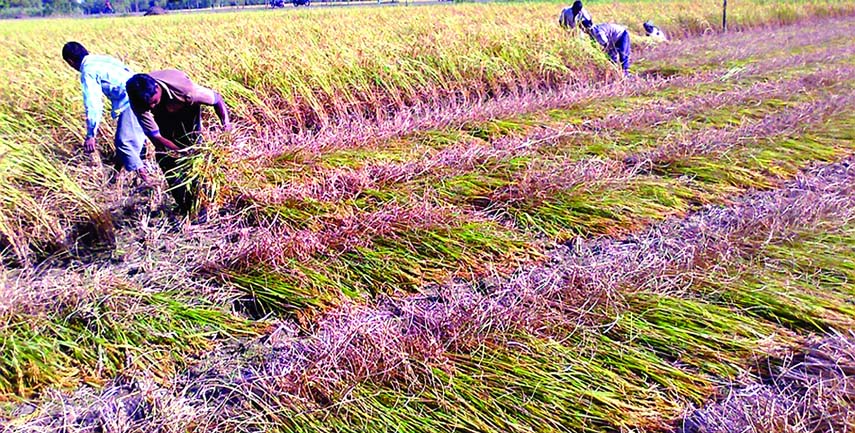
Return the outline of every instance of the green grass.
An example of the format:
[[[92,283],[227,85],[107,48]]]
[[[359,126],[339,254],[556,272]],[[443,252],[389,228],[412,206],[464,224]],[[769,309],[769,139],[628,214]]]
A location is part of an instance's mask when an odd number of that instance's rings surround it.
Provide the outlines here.
[[[764,254],[768,259],[762,262],[750,263],[743,272],[720,278],[715,274],[704,279],[703,292],[708,297],[722,303],[740,305],[748,314],[778,323],[797,332],[828,332],[855,328],[855,308],[850,301],[855,291],[855,265],[852,252],[855,245],[855,231],[850,225],[844,230],[839,232],[817,233],[787,244],[766,247]]]
[[[510,217],[520,230],[544,235],[553,240],[565,240],[574,236],[586,236],[624,233],[669,216],[679,215],[695,207],[698,203],[711,201],[711,198],[698,194],[682,181],[643,176],[624,181],[602,183],[591,182],[570,190],[559,191],[546,198],[515,203],[506,209],[499,208],[496,212]]]
[[[14,317],[0,326],[3,349],[0,359],[0,399],[30,397],[49,387],[72,389],[82,384],[98,385],[131,367],[151,372],[158,378],[167,379],[188,365],[193,357],[211,348],[215,339],[226,339],[255,335],[264,324],[249,322],[219,307],[190,299],[177,293],[143,293],[137,287],[120,284],[104,294],[95,296],[73,307],[66,307],[35,317]]]
[[[536,256],[530,245],[514,233],[505,231],[492,222],[467,222],[459,225],[422,229],[413,229],[374,239],[369,246],[359,246],[336,253],[319,254],[307,260],[291,260],[287,266],[274,269],[255,268],[227,271],[223,277],[249,295],[254,296],[265,312],[294,314],[315,312],[341,301],[343,296],[357,299],[363,296],[402,292],[419,292],[426,282],[441,282],[452,276],[469,278],[474,274],[484,274],[490,272],[506,272],[515,266]]]
[[[852,113],[839,113],[802,134],[769,137],[750,145],[738,146],[726,152],[682,158],[656,167],[652,174],[640,174],[614,181],[588,181],[573,187],[504,203],[496,193],[513,184],[515,175],[536,163],[543,169],[563,162],[566,156],[520,157],[502,162],[502,166],[480,166],[469,172],[437,181],[427,177],[390,188],[366,191],[358,198],[338,203],[323,203],[320,208],[309,206],[284,206],[274,215],[281,221],[295,220],[298,227],[310,227],[324,219],[310,213],[322,208],[331,218],[353,205],[362,212],[377,209],[391,201],[399,205],[417,204],[429,189],[440,204],[489,216],[498,222],[467,222],[471,217],[465,212],[454,216],[450,225],[418,229],[396,228],[390,233],[368,238],[369,242],[339,253],[323,253],[307,261],[292,261],[290,265],[260,271],[262,281],[274,281],[266,288],[275,295],[264,295],[251,280],[257,276],[252,267],[227,271],[235,283],[248,293],[259,293],[271,311],[290,314],[326,308],[342,295],[349,297],[372,296],[388,293],[417,292],[426,284],[440,283],[453,276],[475,276],[512,269],[513,265],[539,255],[539,247],[527,253],[543,239],[563,241],[576,236],[615,235],[632,231],[669,217],[683,215],[704,205],[727,203],[729,197],[753,189],[771,188],[813,161],[831,161],[852,152]],[[782,102],[772,99],[725,116],[723,111],[697,129],[729,125],[737,128],[742,122],[775,112]],[[665,136],[673,133],[673,128],[662,127],[650,134]],[[796,99],[810,99],[814,94],[800,94]]]
[[[851,224],[829,232],[818,228],[804,228],[797,240],[764,246],[755,258],[729,264],[727,276],[714,272],[693,280],[685,293],[626,292],[621,307],[603,318],[603,326],[584,326],[570,330],[562,326],[545,331],[555,336],[518,334],[462,352],[447,352],[435,363],[412,363],[407,378],[386,382],[369,380],[357,386],[343,388],[341,394],[325,395],[330,406],[303,405],[300,412],[290,412],[261,399],[255,403],[264,417],[254,420],[282,432],[383,431],[394,425],[397,431],[427,432],[441,430],[496,432],[548,432],[569,431],[602,432],[622,430],[656,431],[668,427],[688,404],[700,404],[715,395],[718,385],[732,381],[775,356],[783,348],[797,346],[811,332],[854,328],[855,311],[846,300],[853,295],[855,228]]]

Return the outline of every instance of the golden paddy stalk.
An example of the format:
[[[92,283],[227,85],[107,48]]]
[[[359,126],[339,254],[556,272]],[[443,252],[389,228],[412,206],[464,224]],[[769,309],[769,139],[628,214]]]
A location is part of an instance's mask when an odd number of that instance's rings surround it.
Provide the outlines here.
[[[615,71],[586,39],[572,37],[558,27],[556,17],[562,3],[531,3],[527,4],[470,4],[429,7],[177,15],[157,17],[123,17],[81,21],[68,19],[7,22],[0,29],[0,97],[0,129],[3,135],[3,166],[7,167],[1,233],[17,258],[26,262],[29,247],[61,238],[73,221],[103,218],[97,208],[98,185],[62,173],[80,164],[72,154],[82,139],[83,110],[77,74],[61,62],[60,48],[68,39],[81,41],[93,52],[117,56],[138,71],[172,68],[182,69],[199,82],[221,91],[247,134],[336,125],[339,119],[378,119],[417,103],[437,107],[450,100],[476,101],[511,92],[602,80]],[[855,14],[852,2],[810,0],[778,4],[758,0],[738,3],[729,9],[732,30],[761,25],[786,23],[818,16]],[[645,9],[651,18],[675,38],[717,30],[720,10],[718,0],[687,1],[677,0]],[[626,23],[637,33],[642,22],[635,4],[591,4],[591,11],[599,20]],[[113,123],[103,122],[100,144],[109,155]],[[20,164],[16,154],[27,154],[34,164]]]
[[[457,97],[479,98],[515,89],[566,81],[588,82],[604,75],[606,63],[585,40],[570,37],[558,28],[556,19],[561,3],[458,5],[446,7],[392,8],[380,10],[320,10],[250,14],[181,15],[158,17],[115,18],[87,21],[58,20],[4,23],[0,48],[0,73],[11,78],[3,93],[4,111],[38,113],[56,128],[80,112],[76,79],[58,56],[65,40],[80,40],[92,51],[113,54],[140,71],[174,67],[186,71],[190,76],[223,92],[247,123],[287,125],[323,124],[339,115],[375,115],[417,101]],[[788,22],[815,16],[852,13],[855,6],[842,2],[812,1],[784,3],[753,1],[734,4],[729,12],[733,30],[764,24]],[[720,1],[670,1],[647,11],[643,19],[654,19],[673,36],[691,35],[718,29]],[[592,5],[591,10],[599,20],[625,23],[638,34],[642,20],[637,7],[621,3],[613,5]],[[209,28],[217,31],[187,32],[188,28]]]

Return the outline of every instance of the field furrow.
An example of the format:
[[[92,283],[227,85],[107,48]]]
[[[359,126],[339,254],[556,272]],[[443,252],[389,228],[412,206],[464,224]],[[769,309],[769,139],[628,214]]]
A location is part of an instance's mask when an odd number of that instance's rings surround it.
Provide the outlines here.
[[[805,87],[809,88],[823,85],[809,80],[822,80],[824,75],[835,73],[822,67],[813,74],[808,74],[804,67],[814,67],[819,58],[841,64],[836,70],[844,75],[852,60],[853,48],[850,44],[841,49],[824,51],[819,55],[797,60],[792,58],[785,69],[777,58],[771,64],[760,62],[730,76],[728,81],[720,82],[721,75],[706,76],[703,80],[692,79],[690,88],[683,88],[684,82],[673,83],[647,96],[636,95],[628,100],[613,97],[567,109],[554,108],[546,113],[490,120],[485,122],[468,124],[462,130],[449,129],[423,132],[408,140],[393,140],[375,148],[355,150],[339,150],[317,156],[301,155],[291,163],[273,164],[264,168],[266,179],[284,185],[243,190],[235,192],[263,203],[290,202],[303,200],[328,201],[353,197],[365,189],[376,189],[438,171],[452,175],[495,161],[499,163],[515,157],[523,157],[568,140],[570,144],[555,149],[568,152],[575,146],[583,153],[587,147],[605,146],[605,141],[654,141],[661,136],[641,135],[652,127],[671,120],[682,121],[694,113],[704,121],[708,112],[716,109],[727,112],[728,106],[785,96],[794,97],[793,92]],[[612,131],[637,130],[639,136],[607,135]],[[796,76],[784,78],[788,70]],[[672,102],[669,97],[684,95]],[[238,184],[253,185],[252,180]],[[751,82],[757,82],[753,88],[747,85]],[[715,96],[709,96],[710,91],[716,91]],[[773,85],[764,80],[775,80]]]
[[[72,417],[80,428],[106,422],[134,422],[137,427],[202,424],[229,431],[240,426],[271,426],[288,431],[339,431],[357,426],[370,429],[402,424],[417,432],[468,425],[480,431],[526,431],[539,425],[554,431],[595,431],[612,428],[663,429],[687,404],[704,402],[721,378],[734,377],[750,366],[753,356],[773,356],[777,348],[798,345],[800,332],[820,324],[793,320],[784,324],[758,310],[745,310],[740,295],[751,282],[716,275],[726,263],[730,275],[739,272],[780,284],[807,278],[816,291],[793,299],[784,292],[765,293],[769,302],[777,300],[805,310],[819,308],[824,300],[847,296],[854,288],[840,280],[854,271],[844,262],[810,260],[824,248],[849,248],[853,234],[850,222],[855,215],[852,160],[839,163],[817,166],[780,188],[736,198],[733,206],[710,208],[681,219],[672,219],[638,234],[619,239],[601,238],[555,250],[549,263],[520,270],[513,278],[490,286],[444,285],[429,295],[386,299],[372,305],[346,304],[326,313],[309,335],[300,336],[286,325],[245,353],[228,351],[214,356],[166,390],[121,382],[97,396],[78,395],[79,403],[44,407],[44,412],[16,431],[49,427]],[[850,309],[838,309],[821,328],[851,325],[855,317]],[[810,262],[809,268],[764,266],[774,260]],[[837,280],[815,280],[819,271],[839,275]],[[111,406],[85,403],[93,398],[113,402]],[[157,400],[140,399],[140,386]],[[719,297],[694,297],[710,289]]]
[[[580,123],[570,140],[552,139],[536,130],[534,138],[525,134],[474,144],[472,160],[448,158],[448,149],[467,149],[471,144],[439,150],[437,160],[448,164],[422,165],[416,160],[398,164],[384,180],[378,165],[365,167],[370,176],[325,174],[319,177],[324,183],[308,189],[316,196],[261,195],[254,198],[262,204],[259,219],[273,222],[275,227],[256,231],[222,254],[229,279],[257,295],[260,285],[280,294],[278,304],[306,305],[306,299],[335,286],[341,294],[378,293],[410,290],[457,275],[508,270],[519,264],[523,248],[539,250],[540,235],[559,240],[574,236],[626,232],[658,219],[687,212],[702,203],[726,202],[729,195],[751,188],[767,188],[792,175],[799,166],[816,159],[829,160],[852,150],[844,140],[825,146],[806,147],[793,144],[811,137],[804,131],[813,129],[816,136],[850,128],[852,67],[845,56],[841,64],[831,64],[814,70],[801,68],[793,77],[764,85],[768,92],[758,91],[766,75],[738,79],[739,95],[753,95],[750,107],[735,111],[726,106],[674,116],[670,124],[653,114],[645,132],[639,124],[623,139],[621,131],[608,131],[612,138],[596,136],[596,121]],[[479,149],[494,151],[488,158],[476,156]],[[673,105],[680,108],[691,102],[681,99]],[[634,119],[637,112],[629,111],[625,118]],[[608,158],[585,155],[592,151]],[[710,99],[697,92],[695,98]],[[253,263],[264,264],[255,271]],[[658,155],[671,158],[661,162]],[[482,267],[485,262],[499,266]],[[666,101],[662,111],[670,111]],[[472,155],[465,150],[456,155]],[[248,271],[251,278],[240,276]]]

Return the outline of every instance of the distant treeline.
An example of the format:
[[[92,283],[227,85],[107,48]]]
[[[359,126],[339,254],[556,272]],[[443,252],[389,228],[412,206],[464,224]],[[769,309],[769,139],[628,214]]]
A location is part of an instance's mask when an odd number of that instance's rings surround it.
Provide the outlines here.
[[[20,18],[59,15],[73,15],[104,14],[111,13],[120,14],[144,12],[154,6],[158,6],[168,10],[183,9],[194,9],[267,4],[269,0],[0,0],[0,18]],[[349,1],[347,0],[319,0],[323,1]]]

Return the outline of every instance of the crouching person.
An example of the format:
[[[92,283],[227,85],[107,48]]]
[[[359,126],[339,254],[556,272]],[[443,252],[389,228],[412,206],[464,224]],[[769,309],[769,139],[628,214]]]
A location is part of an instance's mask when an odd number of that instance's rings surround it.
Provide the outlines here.
[[[189,180],[185,168],[179,164],[178,158],[190,148],[198,144],[201,136],[201,106],[206,105],[212,106],[225,131],[230,129],[230,122],[227,108],[220,94],[208,88],[195,84],[183,72],[176,70],[164,70],[131,76],[126,85],[131,107],[136,116],[143,131],[155,146],[157,162],[164,174],[170,187],[170,191],[183,215],[188,215],[192,212],[196,197],[198,184]]]
[[[601,45],[613,62],[620,64],[625,75],[629,75],[631,49],[631,45],[629,33],[626,27],[612,23],[605,23],[594,25],[591,20],[583,19],[582,24],[583,29],[600,45]]]
[[[80,43],[71,41],[65,44],[62,49],[62,57],[68,65],[79,72],[86,117],[86,134],[83,147],[85,153],[92,154],[95,150],[96,136],[103,119],[103,108],[102,94],[109,98],[111,105],[111,115],[117,122],[114,139],[116,158],[114,166],[117,170],[123,167],[129,172],[136,172],[146,188],[151,185],[143,160],[145,149],[145,137],[136,118],[129,108],[129,101],[126,91],[126,82],[133,74],[129,67],[116,58],[104,55],[93,55]]]

